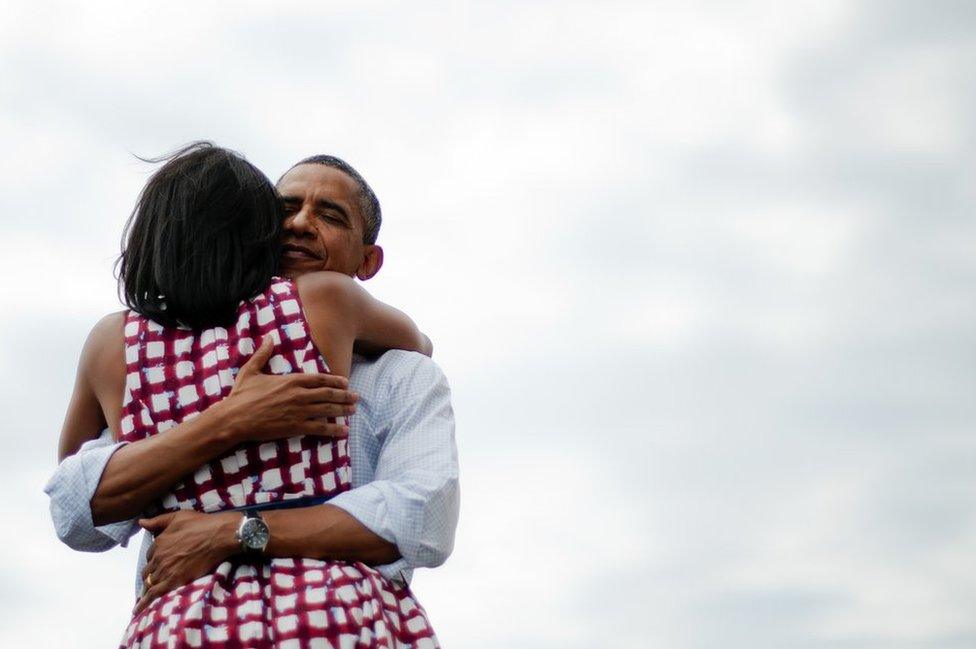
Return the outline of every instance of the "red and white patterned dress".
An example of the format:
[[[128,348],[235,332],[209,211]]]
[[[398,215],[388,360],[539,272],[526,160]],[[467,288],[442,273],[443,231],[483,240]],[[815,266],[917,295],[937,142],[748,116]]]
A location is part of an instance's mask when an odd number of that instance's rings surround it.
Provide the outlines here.
[[[423,608],[414,599],[408,587],[391,582],[374,569],[359,562],[237,556],[220,564],[214,571],[157,599],[130,622],[119,646],[147,648],[218,647],[274,647],[280,649],[331,647],[439,647]],[[275,374],[329,371],[311,339],[295,284],[276,277],[265,292],[241,304],[235,326],[197,331],[163,326],[130,311],[125,324],[126,385],[121,424],[121,438],[132,442],[166,430],[198,414],[230,393],[237,373],[266,335],[272,337],[276,345],[267,370]],[[165,512],[183,509],[211,512],[256,505],[266,506],[298,498],[328,497],[351,488],[351,470],[347,441],[300,436],[269,442],[244,444],[202,467],[162,498],[160,505]]]

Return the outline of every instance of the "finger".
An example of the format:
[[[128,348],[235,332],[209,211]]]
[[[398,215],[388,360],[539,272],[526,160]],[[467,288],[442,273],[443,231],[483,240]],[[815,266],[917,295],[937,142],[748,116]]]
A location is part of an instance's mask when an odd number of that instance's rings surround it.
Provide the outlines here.
[[[308,418],[312,418],[316,419],[321,418],[332,417],[349,416],[355,414],[357,405],[353,404],[325,403],[314,403],[306,405],[303,409],[307,414]]]
[[[143,593],[138,600],[133,608],[133,616],[138,615],[141,611],[145,609],[149,602],[148,597],[148,592],[144,587]]]
[[[152,587],[145,587],[142,595],[137,602],[133,610],[133,614],[136,615],[140,613],[148,607],[159,595],[156,584]]]
[[[144,584],[149,576],[152,575],[152,580],[158,580],[161,572],[159,562],[149,559],[148,559],[146,564],[143,568],[142,573],[142,577]]]
[[[296,401],[303,403],[324,403],[347,404],[354,404],[358,402],[358,394],[349,390],[324,387],[317,387],[315,388],[305,389],[296,395]]]
[[[297,373],[290,375],[291,381],[295,384],[310,388],[319,387],[329,387],[342,389],[348,388],[348,378],[336,374],[314,373]]]
[[[238,376],[261,373],[271,356],[273,351],[274,343],[270,336],[265,336],[261,344],[251,357],[240,369]]]
[[[133,610],[134,614],[138,614],[147,607],[152,604],[152,602],[162,595],[166,594],[171,589],[166,583],[154,583],[152,587],[148,588],[136,604]]]
[[[323,437],[343,438],[348,437],[349,429],[346,425],[311,420],[302,423],[297,427],[301,434]]]
[[[170,512],[147,519],[139,519],[138,524],[144,529],[148,531],[153,535],[157,535],[166,529],[170,524],[178,512]]]
[[[151,562],[156,550],[156,543],[154,538],[150,543],[147,552],[146,556],[147,566]]]

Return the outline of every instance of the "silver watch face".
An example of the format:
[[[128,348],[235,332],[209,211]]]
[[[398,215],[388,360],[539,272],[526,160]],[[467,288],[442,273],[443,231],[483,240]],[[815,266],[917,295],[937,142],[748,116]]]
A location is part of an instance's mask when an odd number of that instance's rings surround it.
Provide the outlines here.
[[[254,550],[263,550],[269,540],[269,530],[266,524],[262,519],[256,518],[248,518],[242,524],[240,531],[240,535],[241,543],[247,548]]]

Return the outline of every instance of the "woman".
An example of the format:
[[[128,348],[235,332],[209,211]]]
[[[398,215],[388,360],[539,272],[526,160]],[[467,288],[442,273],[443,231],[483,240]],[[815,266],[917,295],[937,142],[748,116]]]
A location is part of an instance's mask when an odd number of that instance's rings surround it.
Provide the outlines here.
[[[430,354],[430,342],[404,314],[373,299],[349,278],[337,273],[310,273],[293,282],[276,276],[283,216],[274,188],[264,175],[237,154],[200,142],[171,155],[147,183],[127,226],[127,240],[120,259],[119,280],[129,310],[102,318],[85,344],[62,438],[76,440],[91,437],[107,425],[123,440],[134,441],[170,429],[217,403],[231,391],[237,373],[260,345],[272,373],[349,373],[354,343],[376,349],[399,348]],[[296,432],[295,438],[239,444],[172,488],[158,503],[165,512],[188,508],[207,513],[244,510],[238,534],[244,552],[195,581],[173,590],[134,615],[122,639],[122,647],[196,647],[437,646],[425,614],[406,587],[396,586],[362,563],[277,557],[258,512],[279,506],[316,504],[350,488],[350,464],[346,441]]]

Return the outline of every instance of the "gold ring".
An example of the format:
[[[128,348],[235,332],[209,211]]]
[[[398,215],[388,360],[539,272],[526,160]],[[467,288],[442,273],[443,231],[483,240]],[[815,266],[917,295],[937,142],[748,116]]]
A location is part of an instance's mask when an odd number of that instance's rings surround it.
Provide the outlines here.
[[[147,573],[147,575],[145,581],[147,587],[152,587],[152,580],[151,573]]]

